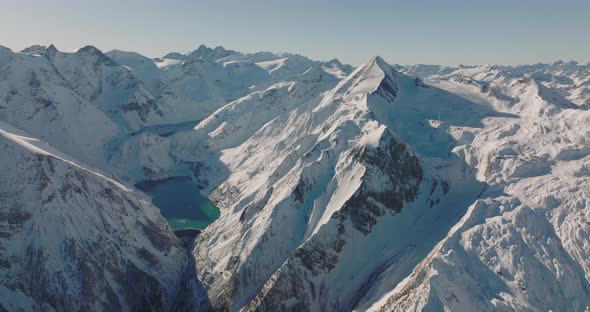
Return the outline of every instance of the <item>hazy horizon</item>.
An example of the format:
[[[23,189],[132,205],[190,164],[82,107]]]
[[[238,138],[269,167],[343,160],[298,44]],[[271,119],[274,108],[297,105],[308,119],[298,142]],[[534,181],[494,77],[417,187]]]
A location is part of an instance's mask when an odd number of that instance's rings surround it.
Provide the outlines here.
[[[17,2],[0,4],[0,44],[17,51],[34,44],[48,45],[53,44],[61,51],[74,51],[85,45],[93,45],[105,52],[114,49],[136,52],[149,57],[160,57],[169,52],[189,52],[204,44],[211,47],[220,46],[246,53],[264,51],[296,53],[318,60],[337,58],[344,63],[359,65],[377,54],[392,64],[480,65],[485,64],[513,65],[555,62],[559,60],[585,63],[590,61],[590,42],[583,39],[590,28],[590,20],[586,16],[590,9],[590,2],[572,0],[556,2],[548,0],[511,2],[503,0],[490,3],[476,1],[454,0],[441,3],[430,0],[412,2],[373,0],[362,3],[346,0],[336,4],[325,1],[299,1],[295,3],[263,0],[247,2],[229,1],[194,1],[178,0],[164,2],[152,0],[142,1],[132,0],[122,3],[112,0],[106,0],[99,3],[87,3],[83,1],[57,0],[50,3],[39,0],[26,0]]]

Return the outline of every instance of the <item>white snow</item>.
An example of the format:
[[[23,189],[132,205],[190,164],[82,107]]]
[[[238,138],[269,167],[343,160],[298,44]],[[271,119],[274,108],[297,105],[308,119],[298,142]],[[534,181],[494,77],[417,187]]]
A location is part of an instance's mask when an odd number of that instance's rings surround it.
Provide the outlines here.
[[[144,261],[125,251],[146,248],[155,253],[163,269],[149,272],[164,284],[173,285],[164,271],[179,269],[180,255],[169,257],[159,252],[137,230],[136,220],[159,223],[159,233],[170,234],[157,210],[122,182],[162,178],[181,173],[193,177],[222,211],[221,217],[203,232],[193,250],[198,275],[214,304],[227,304],[230,310],[297,307],[300,299],[310,310],[428,310],[485,311],[588,310],[590,297],[590,65],[564,62],[507,67],[495,65],[448,67],[433,65],[391,66],[378,56],[355,69],[336,60],[321,63],[296,54],[263,52],[249,54],[202,46],[187,55],[175,53],[153,60],[135,53],[115,50],[105,54],[90,46],[73,53],[58,52],[54,47],[35,46],[20,54],[0,47],[0,138],[4,143],[0,164],[9,174],[0,182],[0,192],[14,194],[14,201],[33,211],[44,193],[38,193],[32,168],[44,165],[34,155],[52,158],[60,165],[50,185],[56,190],[69,182],[68,172],[78,172],[90,186],[87,194],[79,194],[52,206],[48,213],[34,212],[34,233],[14,236],[30,245],[47,245],[53,256],[62,254],[52,237],[80,237],[89,242],[108,225],[115,231],[108,245],[126,252],[112,252],[137,264]],[[394,160],[406,152],[417,159],[422,175],[417,196],[397,213],[384,203],[398,192],[388,190],[401,177],[382,173],[384,169],[398,170]],[[9,289],[10,276],[0,274],[0,293],[14,297],[25,310],[36,305],[27,293]],[[117,191],[117,198],[139,204],[140,210],[105,203],[97,193],[105,184]],[[400,142],[392,159],[378,165],[367,163],[367,156],[389,148],[384,142]],[[381,211],[366,234],[357,229],[372,212],[368,207]],[[24,259],[23,243],[9,239],[15,259]],[[327,267],[310,266],[298,252],[304,250],[317,262],[328,261]],[[359,194],[369,194],[359,202],[350,202]],[[57,267],[65,265],[51,257]],[[392,192],[380,200],[378,194]]]

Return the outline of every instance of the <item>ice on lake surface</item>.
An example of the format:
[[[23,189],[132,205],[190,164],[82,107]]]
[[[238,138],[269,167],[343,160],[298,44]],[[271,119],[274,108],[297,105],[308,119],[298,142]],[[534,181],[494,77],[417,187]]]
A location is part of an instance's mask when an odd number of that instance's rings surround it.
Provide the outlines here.
[[[219,217],[220,213],[218,209],[210,202],[208,198],[200,194],[198,186],[187,176],[182,176],[178,177],[172,177],[160,180],[155,180],[139,182],[134,186],[151,196],[153,204],[161,210],[162,215],[166,218],[173,229],[194,228],[203,229]]]

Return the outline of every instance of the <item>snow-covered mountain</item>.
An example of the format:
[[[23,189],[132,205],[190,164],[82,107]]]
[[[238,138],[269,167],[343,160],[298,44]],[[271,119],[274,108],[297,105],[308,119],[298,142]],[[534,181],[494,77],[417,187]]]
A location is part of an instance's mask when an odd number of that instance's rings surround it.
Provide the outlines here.
[[[229,115],[224,111],[236,109],[236,104],[223,108],[189,134],[190,139],[205,144],[188,149],[220,161],[227,178],[210,196],[222,209],[222,217],[200,237],[194,251],[200,280],[204,282],[214,305],[232,310],[341,310],[379,308],[403,311],[410,307],[404,302],[382,303],[398,296],[394,291],[409,271],[420,267],[419,260],[430,259],[449,235],[485,201],[503,208],[496,211],[491,207],[484,218],[501,217],[506,201],[521,209],[536,210],[537,219],[526,225],[513,221],[513,226],[495,233],[499,237],[519,229],[553,223],[556,228],[546,227],[538,233],[551,243],[560,242],[553,254],[540,245],[537,257],[552,260],[569,273],[539,266],[519,268],[534,273],[499,276],[500,283],[481,289],[450,276],[465,292],[454,294],[447,285],[441,285],[442,298],[438,299],[429,292],[411,295],[418,309],[491,310],[506,308],[538,310],[544,307],[582,309],[590,302],[587,292],[588,278],[579,278],[580,269],[587,266],[587,239],[560,237],[562,224],[553,215],[567,216],[577,210],[585,216],[588,199],[589,132],[587,111],[563,97],[558,90],[528,77],[489,66],[442,69],[425,82],[396,72],[378,57],[358,69],[333,89],[263,124],[252,136],[237,145],[234,136],[253,132],[246,127],[227,128],[241,123],[241,114]],[[401,145],[393,155],[403,158],[405,148],[415,159],[420,175],[404,171],[414,166],[388,159],[389,135]],[[561,283],[572,283],[558,293],[553,290],[522,291],[525,286],[543,278],[538,274],[553,274],[554,289],[562,289]],[[479,238],[471,243],[486,246],[495,265],[513,271],[514,263],[503,263],[492,249],[495,242]],[[483,265],[461,269],[469,271],[474,281],[489,271],[488,260],[481,259]],[[403,178],[415,179],[413,195],[399,199],[402,204],[388,202],[412,183]],[[177,135],[179,150],[185,151],[187,135]],[[583,228],[587,216],[564,227]],[[459,295],[484,299],[455,301],[447,299]],[[248,125],[258,125],[257,118],[248,118]],[[535,253],[525,249],[519,258]],[[390,214],[378,208],[394,208]],[[466,295],[466,291],[486,291]],[[384,168],[397,172],[389,175]]]
[[[3,145],[1,191],[3,232],[0,254],[0,289],[12,299],[0,301],[8,309],[135,309],[182,310],[277,311],[426,310],[585,311],[590,307],[590,103],[588,63],[562,62],[508,67],[495,65],[447,67],[433,65],[391,66],[377,56],[356,69],[335,59],[324,63],[290,53],[243,53],[219,47],[201,46],[189,53],[172,52],[154,60],[136,53],[116,50],[104,53],[90,45],[70,54],[52,47],[34,46],[17,53],[0,47],[0,117]],[[221,217],[203,231],[188,251],[184,250],[158,212],[139,192],[126,184],[180,175],[190,176],[221,210]],[[98,280],[87,288],[88,276]],[[35,277],[44,282],[32,286]]]
[[[188,254],[159,213],[145,198],[104,174],[95,170],[22,131],[0,121],[0,169],[2,173],[0,185],[0,306],[4,311],[65,311],[98,310],[134,311],[141,310],[166,311],[176,307],[191,307],[193,301],[181,302],[176,299],[194,296],[184,294],[186,285],[181,284],[191,280],[184,278],[190,271]]]
[[[0,85],[0,91],[4,95],[0,101],[0,119],[22,129],[75,157],[107,171],[113,171],[121,176],[127,176],[129,172],[120,161],[122,146],[129,140],[136,141],[135,136],[144,134],[146,128],[161,125],[181,124],[191,122],[195,124],[229,102],[257,91],[264,90],[276,83],[304,73],[312,67],[326,75],[339,77],[349,74],[352,68],[337,61],[317,62],[298,55],[264,52],[253,54],[244,54],[219,47],[212,49],[202,46],[178,60],[165,58],[153,60],[136,53],[116,50],[104,53],[92,46],[86,46],[73,53],[60,52],[52,45],[48,47],[33,46],[18,53],[4,47],[0,48],[0,80],[5,82]],[[140,169],[140,175],[128,177],[136,181],[145,178],[144,171]],[[283,64],[282,69],[272,67],[267,63],[274,61]],[[153,178],[148,169],[148,178]]]
[[[509,113],[514,116],[486,119],[482,128],[469,130],[470,141],[457,148],[471,166],[478,169],[478,179],[488,183],[488,188],[440,243],[414,270],[412,274],[371,307],[375,310],[437,310],[445,308],[454,311],[492,310],[497,311],[530,311],[547,310],[584,311],[590,302],[588,248],[588,209],[590,202],[590,154],[589,137],[590,114],[559,95],[559,90],[553,89],[539,81],[505,72],[489,66],[458,70],[451,74],[431,76],[428,81],[434,85],[471,99],[474,103]]]
[[[474,66],[446,67],[435,65],[428,65],[398,66],[399,70],[410,76],[425,79],[448,75],[464,75],[465,72],[472,73],[486,71],[488,68],[504,75],[510,75],[521,78],[528,78],[551,89],[584,109],[588,109],[590,104],[588,100],[590,97],[590,63],[582,64],[572,61],[568,62],[558,61],[551,64],[541,64],[514,66],[489,65],[481,66]],[[468,77],[472,76],[467,74]]]

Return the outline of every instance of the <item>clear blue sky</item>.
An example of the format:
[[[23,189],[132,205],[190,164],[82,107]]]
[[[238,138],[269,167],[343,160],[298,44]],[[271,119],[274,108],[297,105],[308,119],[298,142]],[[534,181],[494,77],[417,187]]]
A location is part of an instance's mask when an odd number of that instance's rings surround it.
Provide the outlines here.
[[[517,64],[565,60],[590,61],[590,0],[415,0],[411,1],[359,0],[293,0],[289,1],[275,0],[216,0],[199,1],[177,0],[162,1],[148,0],[0,0],[0,44],[18,50],[33,44],[55,44],[61,51],[72,51],[89,43],[105,51],[112,49],[135,51],[151,57],[161,56],[170,51],[189,52],[200,44],[219,45],[245,52],[268,51],[300,53],[315,59],[329,59],[336,57],[345,62],[357,65],[364,62],[374,55],[380,55],[391,63],[409,64],[420,63],[455,65],[460,64]]]

